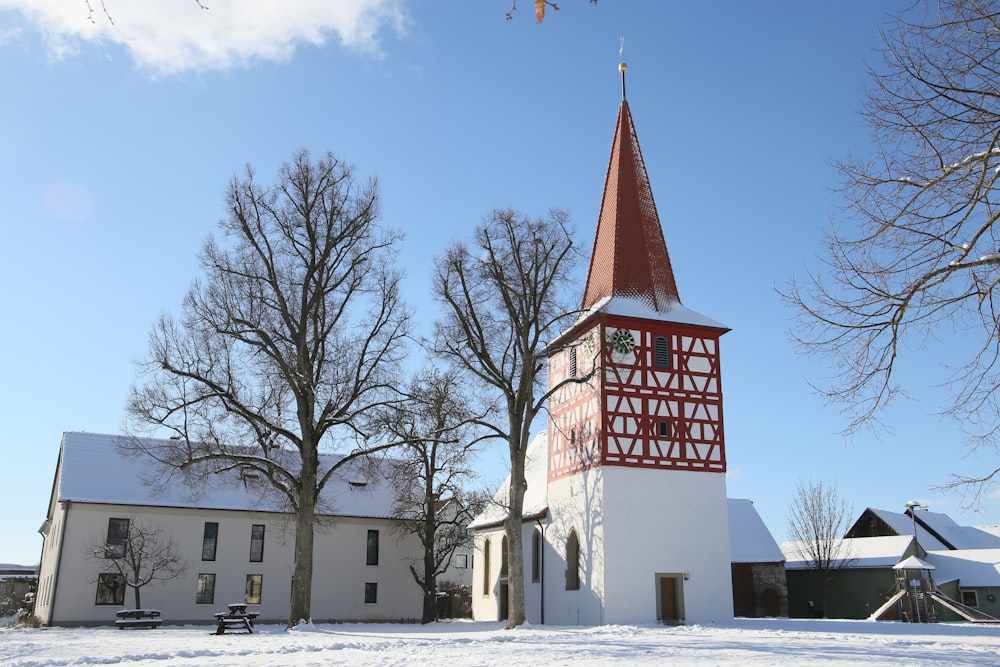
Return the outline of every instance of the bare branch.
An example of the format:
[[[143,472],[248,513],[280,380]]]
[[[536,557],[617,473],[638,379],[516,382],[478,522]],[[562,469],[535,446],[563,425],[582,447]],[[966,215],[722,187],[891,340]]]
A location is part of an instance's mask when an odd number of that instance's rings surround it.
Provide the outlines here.
[[[457,242],[435,261],[434,292],[445,313],[435,325],[435,337],[428,345],[434,353],[475,380],[501,405],[495,418],[473,420],[507,441],[510,465],[510,510],[507,515],[507,532],[510,556],[508,628],[524,623],[523,559],[521,555],[521,526],[523,511],[525,461],[533,420],[544,409],[547,344],[571,324],[576,311],[562,301],[578,253],[573,243],[567,214],[552,210],[546,218],[531,220],[512,210],[497,210],[474,231],[474,247]]]
[[[326,508],[322,492],[336,470],[399,443],[369,442],[372,414],[398,399],[398,368],[405,355],[411,317],[400,296],[400,274],[395,268],[395,250],[401,235],[380,227],[378,183],[356,181],[352,168],[329,153],[315,161],[303,150],[280,168],[274,185],[259,184],[252,168],[231,181],[226,197],[228,215],[220,224],[222,240],[207,239],[199,259],[205,278],[195,283],[186,296],[179,320],[163,315],[150,334],[149,355],[139,367],[145,381],[131,389],[128,410],[134,428],[154,432],[166,429],[178,437],[169,441],[132,439],[133,448],[153,457],[167,478],[178,474],[194,487],[231,470],[257,472],[286,502],[296,516],[296,568],[289,623],[309,618],[311,588],[313,525],[317,510]]]
[[[899,365],[912,348],[943,339],[959,361],[941,370],[941,384],[950,389],[950,402],[941,407],[941,413],[955,420],[973,446],[996,445],[1000,429],[996,419],[1000,381],[1000,316],[994,293],[1000,283],[1000,187],[1000,14],[991,3],[978,0],[942,0],[936,3],[917,3],[883,35],[882,63],[872,72],[862,114],[871,129],[873,146],[870,158],[852,157],[837,163],[841,176],[842,217],[825,234],[823,267],[788,285],[782,295],[799,313],[795,338],[804,353],[828,360],[833,375],[816,384],[822,396],[843,409],[847,419],[846,432],[877,424],[883,409],[904,392],[896,380]]]

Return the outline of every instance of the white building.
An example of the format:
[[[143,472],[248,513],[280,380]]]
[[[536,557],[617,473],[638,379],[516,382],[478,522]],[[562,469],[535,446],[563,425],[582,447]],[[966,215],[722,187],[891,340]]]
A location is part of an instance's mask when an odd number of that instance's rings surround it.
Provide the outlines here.
[[[159,494],[142,481],[149,461],[122,453],[116,445],[117,436],[69,432],[63,436],[47,518],[40,531],[44,537],[35,614],[47,625],[105,624],[112,622],[118,609],[134,606],[131,590],[123,590],[109,563],[94,557],[95,548],[114,545],[132,520],[162,528],[179,546],[188,568],[181,577],[141,588],[141,607],[160,609],[165,623],[213,622],[213,614],[233,602],[248,603],[262,621],[287,622],[293,566],[294,522],[268,496],[265,488],[250,480],[220,479],[219,486],[196,493],[179,485]],[[422,594],[408,570],[410,563],[420,561],[420,546],[414,535],[400,533],[391,519],[393,495],[387,483],[364,473],[359,465],[341,468],[322,496],[334,511],[316,525],[312,603],[314,622],[420,620]]]
[[[527,622],[577,624],[634,623],[721,623],[734,617],[719,342],[727,327],[682,306],[628,104],[622,99],[579,320],[548,347],[550,388],[567,378],[593,376],[588,382],[566,384],[549,399],[549,428],[530,445],[523,531]],[[501,502],[473,521],[478,553],[474,574],[474,617],[482,620],[507,617],[506,540],[503,533],[505,487],[499,493]],[[781,553],[770,539],[775,560],[780,564]]]

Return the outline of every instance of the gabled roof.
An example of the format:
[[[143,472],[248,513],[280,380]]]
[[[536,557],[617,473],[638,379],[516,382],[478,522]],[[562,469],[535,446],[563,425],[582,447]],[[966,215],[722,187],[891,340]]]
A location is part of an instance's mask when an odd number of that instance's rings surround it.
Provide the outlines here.
[[[911,569],[930,570],[934,570],[935,566],[927,562],[922,560],[914,555],[912,555],[893,566],[893,569],[898,570]]]
[[[749,499],[737,499],[729,498],[728,503],[728,513],[730,553],[731,563],[768,563],[783,562],[785,558],[781,550]]]
[[[65,432],[61,446],[56,500],[100,504],[175,507],[226,510],[247,510],[271,512],[284,512],[284,506],[263,483],[243,483],[235,471],[231,476],[220,475],[211,488],[192,489],[178,483],[163,489],[155,489],[143,481],[150,471],[151,461],[145,457],[126,454],[119,446],[123,436],[74,432]],[[368,476],[361,464],[352,462],[337,471],[323,492],[322,498],[332,514],[343,516],[392,517],[393,489],[383,478]],[[146,439],[150,443],[156,443],[157,439]],[[336,455],[323,455],[337,460]]]
[[[843,545],[842,558],[849,561],[848,568],[890,568],[903,559],[912,542],[912,536],[882,536],[878,537],[846,538],[837,541]],[[808,544],[800,542],[787,542],[781,545],[781,549],[786,558],[786,570],[809,570]]]
[[[847,532],[846,536],[850,538],[865,538],[889,536],[905,536],[912,537],[914,533],[914,523],[910,516],[906,514],[871,508],[866,509]],[[926,551],[947,549],[950,547],[942,542],[923,525],[918,521],[916,525],[916,535],[920,545]],[[918,520],[922,513],[918,513]]]

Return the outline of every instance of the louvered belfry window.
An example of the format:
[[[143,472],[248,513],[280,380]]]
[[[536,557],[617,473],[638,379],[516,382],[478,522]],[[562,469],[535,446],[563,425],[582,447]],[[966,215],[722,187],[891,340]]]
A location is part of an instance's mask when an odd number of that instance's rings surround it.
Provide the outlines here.
[[[654,363],[657,368],[672,368],[669,342],[667,338],[663,336],[656,336],[654,343]]]

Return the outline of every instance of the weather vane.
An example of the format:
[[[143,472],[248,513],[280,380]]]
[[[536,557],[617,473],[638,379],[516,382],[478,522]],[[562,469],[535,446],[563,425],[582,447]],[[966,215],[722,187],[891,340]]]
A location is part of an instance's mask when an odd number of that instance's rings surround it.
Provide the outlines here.
[[[622,102],[626,101],[625,86],[625,74],[627,71],[627,65],[623,59],[624,37],[621,38],[619,51],[620,61],[618,68],[622,76]]]

